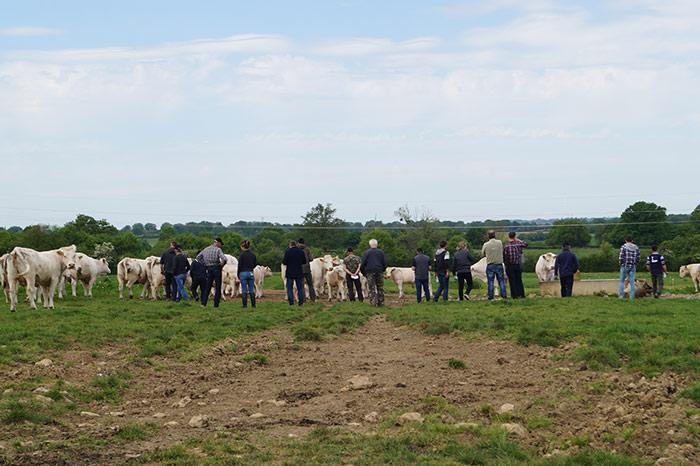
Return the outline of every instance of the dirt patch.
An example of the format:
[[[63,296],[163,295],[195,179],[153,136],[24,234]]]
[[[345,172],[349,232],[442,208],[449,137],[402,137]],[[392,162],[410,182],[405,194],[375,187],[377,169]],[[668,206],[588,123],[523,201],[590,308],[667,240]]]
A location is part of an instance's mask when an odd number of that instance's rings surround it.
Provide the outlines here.
[[[122,403],[95,402],[88,408],[101,416],[87,418],[76,413],[62,417],[62,425],[41,427],[39,437],[46,440],[68,440],[82,436],[109,440],[122,425],[152,423],[159,426],[146,441],[110,442],[99,450],[100,458],[85,457],[78,451],[41,451],[17,457],[17,461],[29,464],[53,463],[68,453],[70,464],[121,463],[127,455],[136,455],[192,437],[209,435],[217,430],[260,431],[273,436],[299,436],[316,426],[338,426],[359,431],[373,429],[376,421],[406,410],[429,411],[426,398],[443,399],[459,408],[464,419],[445,417],[445,422],[471,421],[480,424],[520,423],[528,431],[516,440],[537,449],[544,455],[564,450],[571,452],[586,445],[656,459],[678,446],[687,462],[700,463],[696,437],[687,431],[689,403],[676,395],[690,381],[682,376],[666,373],[652,380],[623,372],[594,372],[581,365],[560,360],[576,347],[573,343],[557,349],[518,346],[510,343],[482,340],[469,342],[456,335],[426,336],[409,327],[397,327],[377,316],[353,334],[327,342],[298,344],[285,329],[270,331],[240,343],[234,355],[228,341],[212,347],[201,361],[190,363],[168,359],[154,359],[154,366],[133,365],[125,348],[106,348],[97,358],[91,353],[73,353],[71,367],[40,368],[28,365],[14,371],[16,377],[56,376],[76,384],[84,384],[98,373],[129,372],[134,376]],[[244,362],[244,355],[254,353],[266,355],[266,362]],[[189,426],[192,416],[206,416],[203,427]],[[513,404],[513,410],[500,416],[497,412],[503,404]],[[465,368],[450,368],[449,359],[463,361]],[[0,428],[3,438],[13,438],[9,426]]]

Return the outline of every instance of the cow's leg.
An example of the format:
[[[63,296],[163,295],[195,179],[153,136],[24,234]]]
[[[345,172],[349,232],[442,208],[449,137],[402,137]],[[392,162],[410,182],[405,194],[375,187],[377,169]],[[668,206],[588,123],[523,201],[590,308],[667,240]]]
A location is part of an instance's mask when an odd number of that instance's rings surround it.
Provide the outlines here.
[[[77,297],[77,292],[78,280],[76,279],[71,279],[71,283],[72,295],[73,297]]]
[[[695,290],[696,294],[699,290],[700,277],[698,277],[698,278],[694,280]]]
[[[36,301],[37,299],[36,297],[37,291],[35,286],[34,277],[29,275],[26,279],[26,290],[29,301],[30,306],[33,310],[37,309]]]
[[[59,279],[57,289],[58,287],[58,295],[59,299],[63,299],[64,298],[65,284],[65,276],[61,275]]]
[[[50,309],[54,309],[54,299],[55,289],[58,284],[58,280],[52,279],[48,287],[48,304],[45,300],[44,307]],[[47,288],[43,286],[41,290],[45,292],[45,299],[46,295]]]
[[[149,292],[150,288],[150,282],[147,282],[143,284],[143,286],[142,291],[140,295],[140,299],[145,299],[147,293]],[[133,293],[131,292],[131,288],[134,284],[136,282],[130,282],[130,296],[128,297],[132,298],[133,297]]]
[[[18,284],[16,280],[12,280],[9,282],[10,308],[11,312],[15,312],[16,311],[17,301],[17,292]]]
[[[399,289],[399,297],[400,299],[403,298],[404,295],[403,290],[403,281],[399,281],[397,284]]]
[[[85,297],[92,297],[92,289],[96,281],[96,277],[91,277],[87,283],[83,283]]]

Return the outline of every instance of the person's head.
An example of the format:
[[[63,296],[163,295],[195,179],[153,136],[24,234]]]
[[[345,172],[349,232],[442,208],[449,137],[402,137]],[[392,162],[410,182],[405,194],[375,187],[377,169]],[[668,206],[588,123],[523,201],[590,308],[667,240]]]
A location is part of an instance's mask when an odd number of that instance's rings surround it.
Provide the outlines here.
[[[651,247],[652,252],[658,252],[658,245],[654,244]]]
[[[495,230],[489,230],[487,234],[488,235],[488,239],[494,239],[496,237],[496,233]]]
[[[448,241],[443,240],[441,242],[440,240],[439,247],[444,249],[445,248],[446,248],[448,243],[446,242]]]
[[[353,248],[349,247],[346,250],[346,256],[350,256],[354,254],[354,252]]]
[[[170,247],[174,249],[178,247],[177,243],[174,240],[170,242]]]
[[[626,243],[631,243],[633,240],[632,236],[628,235],[629,236],[626,236],[624,240],[625,240]]]
[[[297,242],[293,240],[292,239],[289,243],[289,247],[292,248],[296,248],[297,246]]]
[[[251,246],[251,244],[249,240],[245,239],[240,242],[240,249],[243,251],[249,250]]]
[[[516,232],[512,231],[508,233],[509,240],[510,238],[511,240],[516,238]]]
[[[416,252],[418,253],[416,254],[424,254],[424,252],[423,248],[419,248],[421,247],[417,248]]]
[[[378,246],[378,241],[375,239],[370,239],[368,245],[369,243],[370,248],[377,248]]]
[[[458,245],[458,249],[462,250],[467,249],[467,244],[466,242],[462,240],[463,241],[459,241]]]
[[[220,237],[216,237],[213,244],[216,247],[221,248],[225,245]]]
[[[562,247],[562,249],[567,251],[571,249],[571,245],[567,242],[565,242]]]
[[[174,250],[176,255],[181,255],[182,253],[182,249],[179,247],[175,247],[175,249]]]
[[[300,238],[297,240],[297,244],[300,246],[304,246],[305,245],[305,241],[304,238]]]

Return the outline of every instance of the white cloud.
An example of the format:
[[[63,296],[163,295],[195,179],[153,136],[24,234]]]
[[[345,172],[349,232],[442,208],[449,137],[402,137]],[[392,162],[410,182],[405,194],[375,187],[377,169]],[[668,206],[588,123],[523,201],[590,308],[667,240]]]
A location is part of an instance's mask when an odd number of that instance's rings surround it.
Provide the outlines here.
[[[436,48],[440,43],[440,39],[433,37],[418,37],[409,40],[398,42],[383,38],[357,38],[326,43],[311,49],[311,52],[320,55],[343,56],[359,56],[377,54],[383,54],[424,51]]]
[[[15,26],[17,27],[0,28],[0,36],[19,37],[25,37],[46,36],[62,34],[63,30],[43,27],[21,26]]]

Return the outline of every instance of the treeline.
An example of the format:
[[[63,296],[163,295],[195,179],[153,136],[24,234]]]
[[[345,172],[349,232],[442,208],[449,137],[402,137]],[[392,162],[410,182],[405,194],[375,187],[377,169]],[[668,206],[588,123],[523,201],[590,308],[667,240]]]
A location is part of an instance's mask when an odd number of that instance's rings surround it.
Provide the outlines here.
[[[376,238],[386,253],[392,265],[409,266],[417,246],[430,253],[441,239],[448,240],[453,250],[459,241],[466,241],[477,254],[488,229],[496,229],[504,239],[507,231],[514,230],[534,248],[557,251],[563,242],[569,242],[576,248],[590,248],[580,257],[583,272],[609,271],[617,269],[617,251],[625,236],[630,234],[642,248],[658,243],[674,268],[682,264],[700,261],[700,205],[690,214],[669,216],[663,206],[641,201],[630,206],[617,218],[537,220],[486,220],[481,222],[441,221],[428,212],[416,213],[405,207],[398,208],[395,222],[368,221],[364,223],[347,222],[336,216],[336,211],[330,204],[313,206],[298,225],[240,221],[229,225],[210,222],[176,224],[164,223],[159,228],[153,223],[128,225],[120,230],[106,221],[83,215],[62,226],[32,225],[22,229],[18,227],[0,228],[0,253],[7,253],[16,245],[41,250],[52,249],[75,243],[79,250],[95,257],[106,257],[113,267],[123,256],[142,257],[161,254],[174,239],[191,255],[210,244],[214,236],[219,236],[225,241],[224,251],[234,255],[238,254],[238,243],[245,238],[251,239],[259,261],[278,270],[288,240],[304,237],[315,256],[328,253],[341,255],[348,246],[363,252],[370,238]],[[540,251],[526,251],[525,270],[532,271]]]

